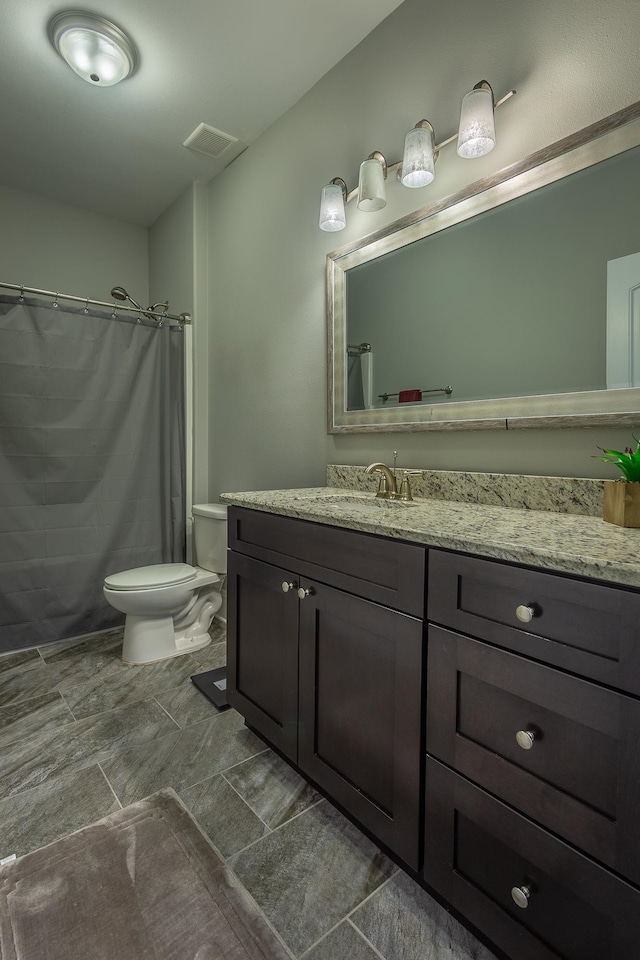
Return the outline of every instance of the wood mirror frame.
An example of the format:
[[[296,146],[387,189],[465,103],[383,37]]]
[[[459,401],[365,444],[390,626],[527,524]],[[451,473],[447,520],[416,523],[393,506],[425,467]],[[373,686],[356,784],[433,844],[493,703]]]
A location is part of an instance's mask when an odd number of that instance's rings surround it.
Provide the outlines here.
[[[640,420],[640,387],[482,400],[455,401],[359,410],[346,410],[346,274],[348,270],[536,190],[586,168],[640,145],[640,101],[610,116],[434,204],[424,207],[377,232],[327,255],[328,387],[328,433],[343,433],[571,427],[606,425],[636,425]]]

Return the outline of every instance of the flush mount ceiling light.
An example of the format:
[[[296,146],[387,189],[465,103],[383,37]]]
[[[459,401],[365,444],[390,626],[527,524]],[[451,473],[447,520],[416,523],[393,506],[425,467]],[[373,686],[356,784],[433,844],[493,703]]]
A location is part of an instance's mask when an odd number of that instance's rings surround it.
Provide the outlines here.
[[[370,212],[380,210],[386,205],[384,181],[389,173],[396,171],[397,177],[406,188],[417,188],[429,185],[435,179],[435,163],[443,147],[457,140],[457,154],[464,158],[473,159],[486,155],[496,145],[494,110],[517,92],[512,90],[495,103],[491,86],[485,81],[481,81],[463,98],[458,133],[436,145],[433,127],[427,120],[421,120],[406,134],[403,160],[388,165],[383,155],[375,150],[360,166],[358,186],[349,193],[345,182],[340,178],[334,178],[322,191],[319,225],[321,230],[333,232],[343,229],[346,225],[345,204],[357,196],[358,209]]]
[[[62,12],[53,17],[48,26],[48,33],[51,43],[78,76],[95,86],[111,86],[123,80],[135,71],[138,61],[138,55],[134,44],[120,28],[110,21],[91,12],[70,10]]]

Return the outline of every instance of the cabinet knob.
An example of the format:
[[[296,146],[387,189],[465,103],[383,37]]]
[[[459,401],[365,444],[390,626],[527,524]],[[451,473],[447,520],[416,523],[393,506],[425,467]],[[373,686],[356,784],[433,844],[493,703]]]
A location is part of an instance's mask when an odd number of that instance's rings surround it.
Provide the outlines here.
[[[299,598],[302,600],[309,596],[313,594],[313,590],[309,588],[304,588],[300,587],[297,592]]]
[[[518,746],[525,750],[530,750],[533,746],[536,738],[536,734],[534,730],[528,729],[526,730],[519,730],[516,734],[516,739]]]
[[[530,623],[536,614],[536,610],[534,606],[528,605],[519,605],[516,609],[516,616],[518,620],[524,623]]]
[[[295,584],[292,582],[283,581],[281,585],[281,588],[284,593],[286,593],[295,588]]]
[[[525,884],[511,889],[511,896],[516,905],[521,909],[525,909],[528,907],[531,894],[531,887]]]

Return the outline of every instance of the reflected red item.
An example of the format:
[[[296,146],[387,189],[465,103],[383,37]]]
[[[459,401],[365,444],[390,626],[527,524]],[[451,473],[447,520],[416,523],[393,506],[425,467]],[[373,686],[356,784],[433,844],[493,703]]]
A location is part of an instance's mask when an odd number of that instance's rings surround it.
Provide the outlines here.
[[[422,391],[418,389],[413,389],[411,390],[403,390],[399,392],[399,403],[402,403],[420,401],[422,398]]]

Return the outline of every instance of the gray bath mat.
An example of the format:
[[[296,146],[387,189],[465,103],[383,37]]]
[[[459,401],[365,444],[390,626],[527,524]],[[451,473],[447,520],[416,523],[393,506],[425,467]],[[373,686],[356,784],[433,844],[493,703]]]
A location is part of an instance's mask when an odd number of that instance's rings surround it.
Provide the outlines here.
[[[0,960],[292,960],[290,956],[256,906],[200,830],[172,790],[166,790],[115,813],[90,826],[0,868]]]

